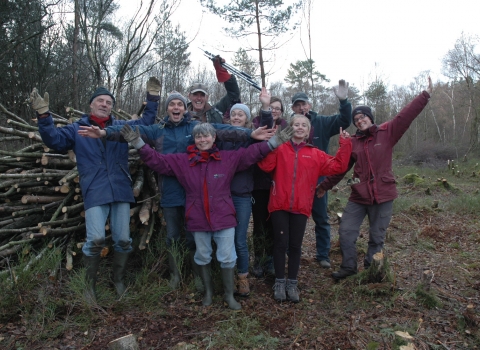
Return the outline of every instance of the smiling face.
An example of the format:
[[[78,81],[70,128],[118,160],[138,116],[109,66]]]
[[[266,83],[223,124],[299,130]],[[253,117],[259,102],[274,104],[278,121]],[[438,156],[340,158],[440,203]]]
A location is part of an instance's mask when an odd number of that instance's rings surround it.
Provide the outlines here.
[[[310,111],[311,107],[311,106],[308,102],[304,101],[298,100],[291,107],[295,114],[298,114],[305,115]]]
[[[215,137],[210,134],[198,134],[196,135],[195,136],[195,144],[197,148],[201,151],[205,151],[211,149],[213,146],[215,139]]]
[[[243,110],[238,109],[234,109],[236,110],[231,111],[230,116],[230,122],[232,126],[236,126],[245,127],[246,124],[248,120],[248,118],[246,114]]]
[[[373,124],[371,120],[367,115],[360,113],[358,114],[356,114],[353,118],[353,122],[356,127],[361,131],[365,131],[369,129]]]
[[[169,120],[175,123],[176,123],[180,122],[183,118],[185,111],[185,106],[183,102],[181,100],[177,99],[172,99],[174,100],[170,101],[167,107],[167,113],[169,117]]]
[[[310,121],[306,117],[298,115],[299,116],[295,115],[297,116],[292,117],[291,125],[294,131],[294,133],[292,137],[292,139],[295,143],[299,143],[304,141],[309,138],[310,128]]]
[[[91,110],[91,114],[99,118],[102,118],[109,117],[113,106],[113,99],[108,95],[99,95],[91,102],[90,106]]]
[[[270,107],[272,110],[272,116],[274,121],[275,121],[280,118],[282,114],[281,107],[281,103],[277,101],[270,103]]]
[[[208,101],[208,95],[201,91],[198,91],[194,93],[190,93],[188,97],[189,99],[192,103],[193,111],[197,112],[201,112],[204,110],[205,106]]]

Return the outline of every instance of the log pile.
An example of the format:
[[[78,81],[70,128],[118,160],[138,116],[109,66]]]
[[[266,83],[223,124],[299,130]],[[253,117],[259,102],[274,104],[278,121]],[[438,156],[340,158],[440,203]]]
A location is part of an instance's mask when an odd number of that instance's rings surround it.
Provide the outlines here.
[[[16,258],[19,252],[42,251],[47,243],[51,246],[60,247],[65,257],[67,270],[72,268],[72,258],[79,252],[85,239],[85,225],[83,200],[81,193],[75,155],[71,151],[66,154],[60,154],[48,148],[42,141],[37,127],[30,125],[24,120],[8,110],[0,104],[0,113],[8,118],[6,122],[9,127],[0,126],[0,270],[5,270]],[[155,225],[161,225],[161,213],[158,206],[159,200],[158,187],[154,173],[141,162],[135,150],[129,150],[129,166],[134,182],[133,187],[135,198],[139,201],[131,206],[130,216],[132,237],[138,234],[140,238],[139,249],[145,249],[154,231]],[[56,127],[62,127],[77,120],[83,113],[67,107],[67,119],[52,113]],[[7,150],[8,145],[23,140],[28,146],[15,150]],[[123,111],[114,114],[121,119],[130,119],[129,115]],[[105,228],[109,231],[108,221]]]

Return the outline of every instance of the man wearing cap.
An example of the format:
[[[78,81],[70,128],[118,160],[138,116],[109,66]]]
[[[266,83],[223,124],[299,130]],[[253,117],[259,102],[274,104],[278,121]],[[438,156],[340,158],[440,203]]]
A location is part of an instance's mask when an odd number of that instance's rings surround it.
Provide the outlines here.
[[[217,103],[212,106],[208,102],[209,95],[207,85],[198,82],[193,84],[188,91],[189,93],[188,98],[190,101],[187,106],[188,110],[192,116],[193,120],[198,120],[202,122],[217,123],[223,123],[223,114],[235,103],[240,102],[240,90],[235,76],[230,74],[221,64],[224,60],[219,56],[216,56],[213,62],[216,72],[218,82],[223,83],[227,92],[227,94]]]
[[[165,154],[186,152],[189,145],[193,144],[194,140],[191,135],[194,127],[199,121],[193,120],[187,109],[187,99],[177,91],[172,91],[166,99],[166,115],[159,124],[148,126],[139,126],[139,131],[144,141],[155,148],[157,152]],[[179,267],[179,259],[175,251],[181,241],[181,234],[185,226],[185,191],[175,176],[160,176],[159,181],[159,188],[162,194],[160,203],[166,223],[168,254],[170,274],[170,280],[169,284],[172,289],[177,289],[181,281]],[[213,125],[217,130],[217,139],[244,141],[254,138],[265,139],[265,135],[270,134],[265,129],[263,132],[222,124]],[[80,134],[91,137],[104,137],[111,141],[125,141],[120,133],[122,126],[114,125],[103,130],[96,128],[82,128]],[[194,262],[195,244],[193,234],[185,230],[185,244],[194,270],[194,274],[198,276],[198,265]],[[197,290],[202,291],[202,285],[196,283]]]
[[[307,95],[303,92],[296,93],[292,98],[292,105],[291,107],[295,114],[301,114],[310,119],[311,127],[309,142],[328,154],[329,141],[332,136],[339,134],[340,127],[345,131],[351,123],[351,114],[352,108],[350,103],[347,98],[348,92],[348,83],[340,79],[339,85],[332,88],[340,103],[339,114],[328,116],[321,116],[311,110],[311,104]],[[316,259],[322,268],[330,268],[329,249],[330,251],[330,224],[328,223],[327,202],[327,197],[326,195],[321,198],[313,197],[312,217],[315,223],[316,247]],[[324,177],[321,177],[318,183],[322,181]]]
[[[96,292],[95,288],[101,252],[105,245],[105,226],[107,218],[110,217],[110,227],[114,244],[113,271],[113,280],[118,296],[122,296],[126,289],[123,279],[125,274],[129,254],[132,250],[129,226],[130,212],[130,203],[135,202],[132,187],[132,180],[129,173],[128,160],[128,145],[124,143],[111,142],[106,140],[85,138],[78,134],[81,126],[95,126],[102,129],[111,125],[123,125],[127,123],[133,125],[150,125],[154,123],[158,105],[160,86],[158,79],[151,77],[147,83],[147,103],[141,119],[128,121],[116,120],[111,111],[115,104],[115,99],[111,92],[103,87],[99,87],[90,98],[90,114],[84,114],[78,121],[60,128],[55,127],[49,109],[49,96],[46,91],[43,99],[38,93],[37,88],[33,89],[30,98],[32,106],[36,111],[38,122],[39,131],[43,141],[47,146],[59,152],[70,150],[75,151],[85,211],[86,235],[86,241],[82,249],[84,254],[83,258],[86,268],[87,290],[85,296],[92,303],[96,303]]]
[[[365,217],[368,216],[369,228],[369,235],[368,248],[364,260],[364,268],[368,270],[375,254],[383,249],[387,229],[391,220],[393,208],[393,200],[398,197],[395,178],[392,168],[392,161],[393,149],[415,119],[420,114],[427,104],[432,94],[433,86],[430,77],[428,77],[428,87],[406,106],[392,119],[380,125],[375,125],[372,110],[367,106],[358,106],[353,110],[352,119],[357,131],[352,140],[352,151],[347,171],[343,174],[327,177],[317,188],[317,196],[322,196],[342,179],[353,166],[353,176],[351,188],[351,194],[343,213],[339,229],[339,239],[342,256],[342,262],[339,270],[331,274],[336,281],[357,273],[357,258],[356,242],[359,236],[360,227]]]

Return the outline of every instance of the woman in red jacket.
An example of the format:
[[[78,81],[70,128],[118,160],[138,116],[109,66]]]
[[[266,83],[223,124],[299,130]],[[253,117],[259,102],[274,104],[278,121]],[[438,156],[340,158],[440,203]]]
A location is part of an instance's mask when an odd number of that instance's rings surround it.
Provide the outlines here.
[[[357,127],[357,131],[352,140],[353,148],[348,169],[354,166],[352,191],[343,213],[339,231],[339,240],[342,253],[342,262],[339,270],[331,274],[336,281],[357,273],[357,259],[356,242],[359,235],[359,230],[364,218],[368,216],[370,226],[368,248],[364,261],[364,267],[369,268],[374,254],[381,251],[383,247],[387,228],[392,217],[393,201],[398,195],[395,184],[395,179],[392,169],[392,158],[393,148],[427,104],[433,90],[432,82],[429,76],[427,89],[415,98],[412,102],[402,109],[398,115],[391,120],[379,125],[374,124],[374,118],[371,109],[366,106],[357,106],[352,113],[353,124]],[[334,176],[326,178],[318,187],[317,196],[321,197],[341,180],[345,174]]]
[[[280,146],[258,164],[263,171],[272,173],[272,185],[268,207],[273,222],[274,242],[274,262],[276,282],[274,286],[274,299],[280,301],[289,300],[293,302],[299,302],[299,292],[297,288],[297,276],[299,268],[302,242],[307,220],[311,214],[312,206],[312,198],[315,192],[317,181],[320,176],[338,174],[346,171],[351,152],[350,134],[340,128],[340,147],[335,157],[329,155],[306,142],[311,128],[310,121],[304,115],[294,115],[291,120],[294,133],[290,141]],[[288,247],[289,252],[288,275],[288,281],[285,280],[285,255]]]

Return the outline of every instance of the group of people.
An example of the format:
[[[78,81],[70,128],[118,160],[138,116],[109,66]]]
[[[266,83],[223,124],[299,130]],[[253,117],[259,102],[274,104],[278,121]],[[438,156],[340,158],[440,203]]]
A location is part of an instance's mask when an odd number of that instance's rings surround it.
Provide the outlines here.
[[[262,106],[258,116],[252,119],[250,109],[240,102],[240,91],[235,77],[223,68],[221,57],[213,60],[218,81],[225,84],[227,95],[214,105],[208,104],[208,88],[202,83],[194,83],[189,90],[188,100],[178,92],[169,93],[166,102],[166,115],[159,123],[155,123],[159,100],[160,84],[155,77],[147,81],[147,105],[140,120],[117,121],[111,113],[115,103],[115,97],[105,88],[97,88],[90,100],[90,112],[76,122],[61,128],[55,127],[49,109],[47,92],[42,98],[36,89],[32,91],[31,102],[37,116],[40,134],[47,146],[60,152],[72,149],[76,155],[81,187],[85,205],[86,241],[83,248],[87,285],[86,295],[92,302],[96,301],[96,281],[101,251],[105,244],[105,221],[109,218],[114,245],[113,280],[119,297],[125,293],[124,277],[128,258],[132,248],[128,222],[130,205],[134,200],[128,166],[128,142],[137,149],[144,163],[158,173],[159,188],[162,193],[160,204],[165,218],[171,288],[177,288],[181,280],[178,257],[173,250],[182,243],[181,234],[185,233],[184,246],[189,252],[194,275],[200,278],[196,288],[204,293],[202,304],[207,306],[212,304],[213,286],[211,278],[212,238],[216,244],[216,257],[220,264],[224,290],[224,299],[231,309],[238,310],[242,306],[234,299],[234,294],[245,297],[250,293],[248,278],[250,258],[247,241],[248,224],[253,215],[254,275],[259,277],[268,272],[275,275],[274,300],[299,302],[298,275],[303,237],[308,217],[312,215],[315,225],[317,261],[322,268],[330,268],[330,226],[328,221],[326,192],[338,183],[353,165],[355,183],[339,229],[343,259],[339,270],[331,275],[337,280],[357,273],[355,244],[362,219],[368,214],[371,229],[368,252],[364,264],[367,269],[373,255],[382,249],[396,193],[391,164],[393,147],[427,103],[432,91],[430,77],[428,88],[399,113],[392,121],[376,126],[371,108],[358,105],[353,111],[348,98],[348,83],[342,80],[333,90],[340,102],[339,115],[321,116],[312,111],[308,96],[301,91],[293,96],[291,108],[294,113],[288,120],[283,118],[284,106],[280,98],[272,97],[264,87],[258,97]],[[335,156],[327,155],[330,137],[339,134],[340,146]],[[352,138],[345,130],[353,120],[357,132]],[[238,275],[238,286],[235,282],[235,265]],[[286,252],[289,268],[285,274]]]

